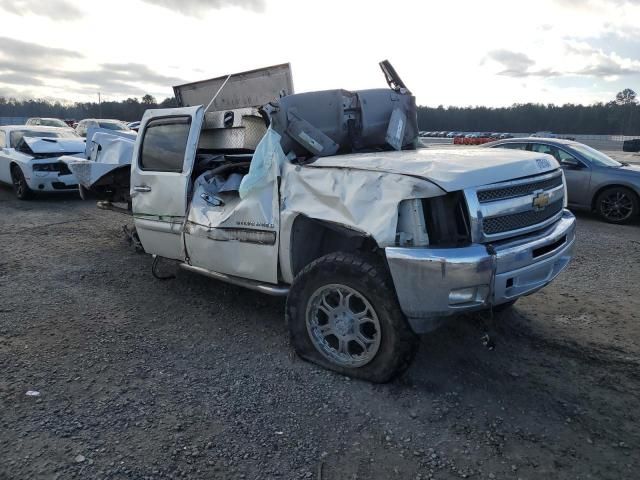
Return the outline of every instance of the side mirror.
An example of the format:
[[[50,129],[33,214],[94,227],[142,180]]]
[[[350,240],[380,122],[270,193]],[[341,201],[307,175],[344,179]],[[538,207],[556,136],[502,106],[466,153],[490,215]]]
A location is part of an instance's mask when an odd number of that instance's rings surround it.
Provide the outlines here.
[[[578,169],[582,168],[582,164],[577,160],[573,158],[566,158],[561,161],[561,166],[563,166],[568,167],[574,169]]]

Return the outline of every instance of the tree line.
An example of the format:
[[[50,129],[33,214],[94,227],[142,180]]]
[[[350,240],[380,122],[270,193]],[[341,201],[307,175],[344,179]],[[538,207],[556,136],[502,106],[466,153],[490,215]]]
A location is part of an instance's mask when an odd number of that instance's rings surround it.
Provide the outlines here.
[[[615,99],[609,102],[586,105],[565,104],[561,105],[547,104],[515,104],[509,107],[496,108],[482,107],[418,107],[418,122],[420,130],[431,131],[448,131],[533,133],[537,131],[549,131],[557,133],[592,134],[627,135],[640,135],[640,108],[634,90],[626,89],[617,94]]]
[[[40,99],[19,100],[14,98],[8,98],[0,96],[0,117],[50,117],[64,119],[81,120],[85,118],[111,118],[130,122],[140,120],[147,109],[154,108],[169,108],[177,106],[175,98],[167,98],[159,102],[152,96],[147,94],[141,98],[129,98],[121,101],[89,102],[79,102],[67,104]]]
[[[600,103],[592,106],[567,104],[563,106],[535,104],[517,104],[504,108],[470,107],[418,107],[418,121],[420,130],[438,130],[474,132],[478,131],[489,132],[533,133],[539,131],[549,131],[557,133],[627,135],[640,135],[640,104],[622,106]]]
[[[628,135],[640,135],[640,105],[633,90],[625,89],[610,102],[589,105],[515,104],[509,107],[492,108],[488,107],[432,107],[422,106],[418,107],[418,122],[420,130],[433,131],[431,130],[531,133],[538,131],[550,131],[558,133]],[[150,95],[146,95],[141,98],[128,98],[122,101],[96,102],[80,102],[69,104],[38,99],[22,100],[0,97],[0,117],[50,117],[80,120],[84,118],[115,118],[126,121],[140,120],[145,110],[151,108],[168,108],[176,106],[175,98],[167,98],[160,102]]]

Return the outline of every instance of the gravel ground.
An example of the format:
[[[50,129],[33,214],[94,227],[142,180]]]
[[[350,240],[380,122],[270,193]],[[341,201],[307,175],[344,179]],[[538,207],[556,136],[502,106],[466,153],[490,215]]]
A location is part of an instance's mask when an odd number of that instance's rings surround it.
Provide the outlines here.
[[[166,478],[247,479],[402,479],[505,478],[638,479],[640,460],[640,296],[640,225],[611,226],[580,214],[576,260],[551,287],[520,301],[513,311],[492,318],[464,317],[421,339],[420,354],[406,375],[392,384],[376,385],[350,380],[301,361],[291,353],[283,321],[283,301],[183,272],[175,280],[159,281],[150,276],[151,257],[134,252],[123,239],[120,227],[129,220],[126,216],[97,210],[93,204],[70,197],[50,197],[19,203],[4,186],[0,193],[0,479],[162,479]],[[482,345],[487,328],[496,348]]]

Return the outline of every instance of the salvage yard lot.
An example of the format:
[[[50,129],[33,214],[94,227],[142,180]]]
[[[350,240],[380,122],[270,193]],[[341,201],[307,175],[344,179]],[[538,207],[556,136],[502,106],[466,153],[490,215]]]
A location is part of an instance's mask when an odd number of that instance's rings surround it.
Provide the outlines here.
[[[397,479],[413,478],[638,478],[640,434],[640,225],[612,226],[580,213],[576,256],[569,269],[544,291],[521,300],[512,312],[494,317],[467,316],[421,339],[420,354],[406,375],[392,384],[376,385],[347,379],[297,359],[291,352],[283,319],[284,301],[183,272],[174,280],[160,281],[151,277],[151,257],[134,252],[124,241],[121,228],[129,219],[70,196],[41,198],[20,203],[7,187],[0,187],[0,479],[45,478],[248,478]],[[481,341],[487,327],[495,349],[487,348]],[[28,390],[40,391],[40,396],[25,396]]]

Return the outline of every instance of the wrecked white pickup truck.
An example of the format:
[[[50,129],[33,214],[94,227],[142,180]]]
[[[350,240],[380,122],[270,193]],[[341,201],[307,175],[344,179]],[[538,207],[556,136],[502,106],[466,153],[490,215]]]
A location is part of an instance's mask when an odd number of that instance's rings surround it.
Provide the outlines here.
[[[576,221],[567,210],[564,177],[555,159],[543,154],[510,150],[416,149],[417,129],[415,100],[388,63],[381,63],[390,88],[351,92],[342,90],[293,94],[287,65],[175,88],[180,108],[146,111],[133,150],[128,191],[139,240],[148,254],[177,261],[184,269],[273,295],[287,296],[286,315],[292,343],[300,356],[344,374],[377,382],[386,382],[408,367],[417,347],[416,334],[431,331],[443,318],[466,312],[510,306],[521,296],[533,293],[551,282],[571,261]],[[254,105],[266,104],[259,114]],[[202,105],[217,92],[207,108]]]

